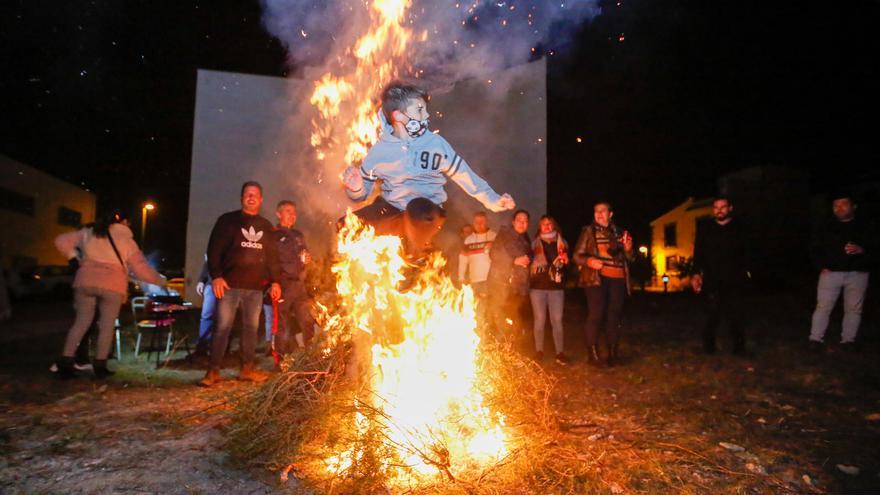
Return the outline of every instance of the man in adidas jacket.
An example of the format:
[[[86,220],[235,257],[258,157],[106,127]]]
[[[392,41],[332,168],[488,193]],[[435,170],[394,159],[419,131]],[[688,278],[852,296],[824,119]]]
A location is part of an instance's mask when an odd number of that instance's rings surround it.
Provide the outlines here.
[[[243,325],[241,340],[242,363],[239,379],[246,381],[262,381],[268,376],[254,367],[256,339],[262,302],[262,288],[267,273],[271,284],[270,295],[276,301],[280,296],[280,267],[276,243],[271,240],[272,224],[258,213],[262,204],[262,188],[259,183],[251,181],[243,184],[241,191],[241,209],[220,216],[212,229],[207,250],[209,272],[212,279],[212,288],[217,300],[215,334],[213,338],[209,370],[199,385],[210,386],[220,380],[219,372],[237,311],[241,308]]]

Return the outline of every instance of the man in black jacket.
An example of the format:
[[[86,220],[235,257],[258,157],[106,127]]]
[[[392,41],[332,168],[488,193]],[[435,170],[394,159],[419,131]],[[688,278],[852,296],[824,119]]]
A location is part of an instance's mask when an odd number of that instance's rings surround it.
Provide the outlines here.
[[[727,321],[733,342],[733,354],[744,354],[745,348],[743,294],[751,277],[746,240],[739,223],[732,218],[733,206],[727,197],[718,197],[713,202],[713,219],[699,226],[696,234],[694,254],[694,263],[697,273],[692,276],[692,284],[695,292],[703,295],[708,317],[703,333],[703,348],[706,353],[713,354],[716,350],[716,331],[722,321]]]
[[[831,313],[841,292],[844,294],[844,315],[842,325],[841,348],[852,349],[855,343],[861,319],[862,308],[868,283],[871,258],[874,254],[876,238],[869,230],[867,225],[855,217],[856,205],[847,193],[839,193],[833,197],[832,206],[834,218],[817,231],[811,244],[811,255],[816,266],[820,271],[817,290],[817,303],[812,319],[810,342],[813,349],[818,350],[822,348]]]
[[[296,343],[300,346],[305,345],[312,337],[315,322],[310,312],[310,299],[305,284],[305,267],[311,260],[311,256],[307,248],[304,235],[298,230],[293,228],[297,219],[296,204],[288,200],[283,200],[277,204],[276,215],[279,222],[272,234],[277,247],[280,265],[282,296],[277,305],[278,333],[275,340],[276,348],[282,354],[290,352],[293,345],[291,341],[292,329],[289,313],[293,312],[301,333],[296,333]]]
[[[254,367],[256,339],[262,302],[262,287],[267,273],[271,284],[270,295],[276,301],[281,295],[279,262],[275,243],[271,241],[272,224],[258,213],[263,201],[261,185],[256,182],[250,181],[244,183],[241,190],[241,209],[221,215],[212,229],[207,250],[209,271],[212,279],[212,289],[217,299],[216,324],[210,360],[210,367],[199,385],[210,386],[220,380],[219,372],[237,310],[241,309],[244,328],[241,337],[242,364],[239,379],[246,381],[262,381],[268,376]]]

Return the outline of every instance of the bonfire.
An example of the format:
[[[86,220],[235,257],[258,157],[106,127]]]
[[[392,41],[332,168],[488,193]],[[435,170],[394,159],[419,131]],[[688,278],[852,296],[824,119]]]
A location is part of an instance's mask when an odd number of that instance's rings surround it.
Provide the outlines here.
[[[535,363],[515,352],[508,338],[482,340],[477,331],[473,294],[469,287],[457,288],[445,273],[445,259],[437,253],[417,268],[408,265],[399,237],[378,235],[349,212],[338,237],[332,272],[336,291],[318,303],[323,331],[306,351],[289,356],[281,363],[282,372],[257,391],[239,401],[230,437],[230,450],[239,461],[275,469],[284,481],[293,476],[301,481],[294,486],[327,493],[417,492],[423,490],[533,492],[531,488],[571,490],[584,463],[559,444],[559,428],[549,403],[554,381]],[[316,108],[311,140],[316,159],[358,164],[379,135],[375,98],[383,84],[400,76],[398,69],[408,67],[402,56],[413,37],[403,21],[410,4],[409,0],[376,0],[369,5],[371,26],[346,55],[355,62],[337,74],[329,72],[318,79],[310,101]]]
[[[559,444],[560,431],[549,401],[554,381],[534,362],[520,355],[506,339],[482,341],[477,331],[473,293],[468,287],[456,288],[443,270],[445,259],[437,254],[415,272],[407,265],[399,237],[379,236],[349,213],[339,236],[337,260],[332,267],[338,293],[321,303],[323,331],[316,342],[304,352],[289,356],[282,362],[282,372],[258,390],[239,401],[229,447],[239,460],[277,470],[283,479],[299,477],[305,486],[325,492],[374,493],[379,488],[393,492],[447,489],[468,490],[558,485],[572,483],[582,461]],[[406,276],[414,278],[402,287]]]

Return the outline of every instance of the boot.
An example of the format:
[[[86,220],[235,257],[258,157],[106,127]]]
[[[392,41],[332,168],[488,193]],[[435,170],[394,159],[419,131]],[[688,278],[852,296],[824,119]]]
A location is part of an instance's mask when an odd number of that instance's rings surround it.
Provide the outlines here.
[[[608,346],[608,358],[607,363],[610,368],[619,364],[619,358],[618,351],[619,347],[618,342]]]
[[[75,377],[74,358],[70,357],[61,356],[56,359],[55,364],[57,368],[55,375],[56,378],[64,380],[73,378]]]
[[[256,369],[253,363],[246,363],[242,365],[238,378],[240,381],[261,382],[267,380],[269,376],[266,372]]]
[[[198,385],[205,387],[210,387],[222,380],[219,369],[213,367],[208,369],[203,379],[198,382]]]
[[[602,367],[602,362],[600,354],[598,350],[598,346],[594,345],[588,346],[587,355],[588,364],[595,367]]]
[[[107,368],[107,359],[100,360],[96,358],[93,363],[93,369],[94,375],[96,379],[101,380],[108,378],[116,373]]]

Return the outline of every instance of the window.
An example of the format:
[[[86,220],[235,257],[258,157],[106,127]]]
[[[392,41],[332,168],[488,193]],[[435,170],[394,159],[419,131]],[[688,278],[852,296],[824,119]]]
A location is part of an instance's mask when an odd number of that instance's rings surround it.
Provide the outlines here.
[[[61,225],[79,228],[81,225],[82,216],[80,212],[61,206],[58,210],[58,224]]]
[[[34,198],[11,190],[0,187],[0,209],[3,209],[31,216],[34,216],[35,210],[35,202]]]
[[[673,222],[664,226],[664,243],[665,247],[677,247],[677,234],[676,223]]]

